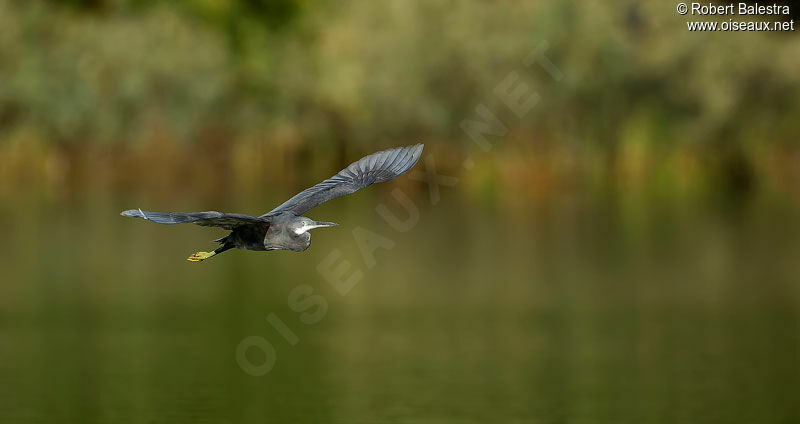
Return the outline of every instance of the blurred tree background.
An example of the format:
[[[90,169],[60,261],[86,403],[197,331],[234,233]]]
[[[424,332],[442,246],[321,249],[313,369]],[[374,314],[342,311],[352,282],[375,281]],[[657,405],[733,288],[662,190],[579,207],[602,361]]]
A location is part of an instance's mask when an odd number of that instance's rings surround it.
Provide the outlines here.
[[[622,189],[680,196],[707,196],[710,191],[769,192],[797,196],[800,121],[786,118],[800,113],[800,41],[795,33],[690,33],[684,19],[664,2],[593,1],[541,2],[458,2],[443,0],[396,2],[310,2],[303,0],[112,0],[0,1],[0,196],[15,196],[21,190],[63,195],[84,190],[173,190],[191,179],[218,193],[231,183],[247,192],[294,174],[300,164],[342,165],[376,148],[425,141],[449,173],[458,174],[464,156],[479,152],[458,126],[463,119],[475,119],[475,105],[484,103],[511,127],[509,135],[494,139],[495,151],[477,161],[478,171],[462,186],[467,190],[489,185],[532,197],[569,189]],[[493,94],[493,88],[514,70],[543,100],[520,121]],[[551,45],[547,55],[566,76],[557,83],[538,67],[521,68],[522,59],[543,40]]]
[[[0,422],[171,422],[679,422],[800,422],[796,395],[800,372],[800,104],[800,39],[795,32],[689,32],[675,2],[619,0],[595,1],[444,0],[336,1],[284,0],[0,0],[0,271]],[[225,232],[188,226],[165,227],[118,217],[121,209],[206,210],[259,214],[352,161],[382,148],[425,142],[424,160],[413,171],[426,172],[432,153],[439,174],[459,178],[432,208],[427,184],[411,174],[311,210],[309,216],[344,224],[318,233],[306,252],[232,252],[199,265],[182,260]],[[253,335],[272,342],[279,358],[271,374],[255,379],[236,364],[239,343]],[[480,120],[476,107],[484,104],[508,129],[486,153],[460,128],[464,119]],[[529,113],[519,118],[494,93],[511,72],[541,98]],[[413,232],[390,224],[375,208],[381,203],[402,218],[408,213],[391,193],[400,186],[418,208]],[[324,320],[312,327],[298,308],[311,290],[331,305]],[[332,272],[364,279],[345,298],[319,267],[335,256]],[[563,77],[557,81],[540,65],[524,66],[525,58],[541,44]],[[393,242],[391,252],[381,241],[371,259],[353,232],[360,227]],[[293,342],[268,318],[273,313],[301,342]]]

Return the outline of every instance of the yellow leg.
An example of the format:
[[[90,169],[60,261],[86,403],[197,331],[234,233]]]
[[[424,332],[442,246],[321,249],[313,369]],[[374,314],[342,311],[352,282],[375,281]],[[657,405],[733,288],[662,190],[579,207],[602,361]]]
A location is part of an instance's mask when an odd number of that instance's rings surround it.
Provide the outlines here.
[[[217,254],[215,253],[217,252],[204,252],[200,251],[202,252],[197,252],[188,257],[187,260],[190,261],[195,262],[199,262],[209,258]]]

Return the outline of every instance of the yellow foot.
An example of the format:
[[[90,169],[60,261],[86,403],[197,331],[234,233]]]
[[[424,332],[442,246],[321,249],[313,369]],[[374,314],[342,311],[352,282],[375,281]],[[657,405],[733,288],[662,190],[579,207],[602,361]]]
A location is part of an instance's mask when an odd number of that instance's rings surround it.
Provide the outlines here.
[[[217,253],[213,252],[204,252],[200,251],[202,252],[197,252],[193,254],[187,258],[188,261],[197,262],[199,262],[209,258],[215,255]]]

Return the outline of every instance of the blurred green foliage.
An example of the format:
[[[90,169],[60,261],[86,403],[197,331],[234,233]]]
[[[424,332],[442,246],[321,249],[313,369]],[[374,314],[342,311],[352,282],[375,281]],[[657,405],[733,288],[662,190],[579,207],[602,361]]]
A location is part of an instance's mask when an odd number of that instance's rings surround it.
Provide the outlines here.
[[[415,421],[454,422],[798,422],[797,375],[800,223],[796,199],[800,192],[800,40],[795,33],[689,33],[674,3],[629,0],[473,1],[433,0],[363,1],[244,0],[0,0],[0,220],[2,228],[0,307],[0,422],[92,422]],[[340,230],[320,235],[304,254],[233,252],[197,267],[182,259],[218,236],[191,226],[163,227],[119,218],[118,211],[133,207],[158,210],[220,210],[259,214],[367,152],[423,141],[442,175],[459,177],[457,186],[442,188],[441,203],[431,208],[426,184],[405,177],[315,209],[311,215],[344,223]],[[280,358],[271,376],[254,380],[235,365],[235,345],[251,334],[274,341]],[[414,231],[394,232],[374,210],[380,197],[399,209],[390,192],[398,183],[421,209]],[[459,127],[482,103],[510,128],[486,154]],[[307,327],[286,298],[297,284],[310,285],[330,302],[328,317],[316,327]],[[364,271],[365,279],[344,299],[320,276],[317,266],[336,248],[348,263],[347,274]],[[493,92],[511,72],[542,98],[531,112],[519,119]],[[377,249],[377,267],[367,266],[351,231],[359,224],[397,242],[391,252]],[[540,66],[525,67],[522,60],[542,42],[564,78],[556,82]],[[303,341],[289,345],[263,319],[275,312]]]
[[[180,1],[130,0],[0,1],[0,149],[7,187],[23,180],[64,181],[95,153],[116,170],[149,169],[168,181],[173,163],[150,161],[169,145],[178,153],[197,155],[198,146],[210,146],[204,153],[224,158],[220,167],[245,179],[271,178],[265,168],[294,169],[293,161],[315,152],[341,163],[379,147],[426,140],[434,151],[446,153],[443,166],[455,169],[474,146],[458,126],[463,119],[475,119],[475,105],[484,104],[510,126],[510,134],[496,139],[492,159],[478,165],[504,186],[526,185],[533,178],[542,178],[540,187],[560,188],[573,182],[641,184],[691,192],[697,187],[770,188],[793,191],[799,181],[794,169],[800,121],[785,118],[800,113],[800,39],[793,33],[689,33],[683,18],[658,2],[484,2],[420,1],[398,2],[305,2],[301,0],[202,0]],[[543,98],[532,112],[518,120],[492,92],[511,71]],[[543,40],[550,44],[547,54],[566,77],[557,83],[543,69],[522,67],[522,59]],[[128,160],[130,151],[157,149],[155,153]],[[503,172],[495,172],[491,161],[510,161]],[[532,163],[551,171],[531,171]]]

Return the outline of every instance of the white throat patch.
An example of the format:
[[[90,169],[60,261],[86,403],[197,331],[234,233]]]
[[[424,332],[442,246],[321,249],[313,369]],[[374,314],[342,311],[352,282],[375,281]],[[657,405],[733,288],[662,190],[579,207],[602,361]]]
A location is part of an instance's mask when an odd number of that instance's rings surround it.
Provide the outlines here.
[[[312,225],[305,223],[304,222],[303,226],[298,228],[294,230],[295,235],[299,235],[306,232],[311,229],[320,227],[316,225]]]

